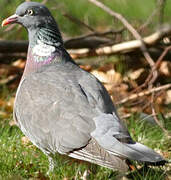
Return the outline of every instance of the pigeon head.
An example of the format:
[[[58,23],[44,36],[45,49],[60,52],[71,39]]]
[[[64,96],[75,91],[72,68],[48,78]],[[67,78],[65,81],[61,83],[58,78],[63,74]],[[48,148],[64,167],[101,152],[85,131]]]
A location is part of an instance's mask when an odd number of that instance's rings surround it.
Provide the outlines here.
[[[28,29],[33,29],[38,28],[42,26],[47,26],[52,24],[55,25],[56,23],[48,9],[43,5],[39,3],[35,2],[25,2],[18,6],[17,10],[16,8],[16,13],[3,21],[2,26],[9,24],[16,23],[17,23],[22,25]]]
[[[35,2],[25,2],[18,6],[18,7],[16,10],[15,14],[9,17],[2,22],[2,26],[15,23],[20,24],[25,27],[28,30],[29,34],[29,39],[31,44],[34,38],[34,40],[36,39],[35,35],[37,36],[38,34],[36,33],[40,30],[42,30],[40,34],[39,33],[39,38],[43,40],[41,41],[48,42],[48,40],[50,44],[54,44],[55,46],[56,41],[61,42],[62,44],[62,39],[57,25],[55,21],[50,12],[43,4]],[[50,40],[53,39],[53,41]]]

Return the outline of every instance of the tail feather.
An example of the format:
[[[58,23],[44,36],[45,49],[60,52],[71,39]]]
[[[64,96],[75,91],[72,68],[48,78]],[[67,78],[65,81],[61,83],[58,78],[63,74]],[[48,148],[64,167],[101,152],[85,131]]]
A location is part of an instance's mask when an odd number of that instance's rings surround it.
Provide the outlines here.
[[[162,156],[161,156],[157,153],[151,149],[147,147],[146,146],[136,142],[134,143],[128,143],[130,144],[125,143],[117,142],[117,140],[115,140],[115,145],[113,146],[107,147],[107,149],[103,146],[109,153],[116,155],[120,157],[122,157],[138,161],[143,162],[145,162],[151,164],[156,164],[156,165],[161,163],[162,165],[165,161],[166,162],[163,158]]]
[[[139,143],[133,141],[128,132],[122,124],[116,114],[103,114],[93,119],[95,120],[96,128],[91,134],[98,143],[103,148],[108,152],[116,156],[118,156],[122,158],[130,159],[138,161],[143,162],[154,164],[158,164],[162,163],[163,164],[166,162],[161,155],[160,155],[151,149],[146,146]]]
[[[128,148],[132,149],[132,153],[130,153],[128,154],[128,158],[131,159],[143,162],[157,163],[158,162],[165,161],[162,156],[161,156],[157,153],[151,149],[146,146],[136,142],[132,144],[125,144],[125,148],[127,149]]]

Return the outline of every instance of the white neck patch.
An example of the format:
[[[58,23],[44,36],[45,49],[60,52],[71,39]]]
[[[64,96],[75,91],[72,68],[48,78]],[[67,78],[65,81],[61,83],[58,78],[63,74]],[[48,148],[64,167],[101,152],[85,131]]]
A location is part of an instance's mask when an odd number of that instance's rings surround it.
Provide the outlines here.
[[[55,51],[55,47],[50,45],[48,45],[39,40],[37,41],[37,45],[34,46],[33,51],[33,55],[44,56],[49,56]],[[60,46],[61,45],[60,41],[57,45],[58,46]]]

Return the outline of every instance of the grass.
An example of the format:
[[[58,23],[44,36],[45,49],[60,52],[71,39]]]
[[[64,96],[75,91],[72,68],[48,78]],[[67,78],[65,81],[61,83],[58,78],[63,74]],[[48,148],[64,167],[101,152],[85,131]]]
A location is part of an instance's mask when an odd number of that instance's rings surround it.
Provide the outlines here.
[[[11,126],[9,122],[10,122],[12,118],[12,114],[10,112],[5,119],[1,114],[0,119],[0,180],[3,179],[49,179],[49,178],[46,174],[48,170],[48,160],[46,156],[30,142],[24,140],[23,138],[24,136],[18,127],[14,125]],[[112,180],[117,179],[118,173],[103,167],[98,166],[89,164],[90,163],[77,162],[72,159],[67,158],[57,154],[57,166],[54,171],[54,172],[50,174],[50,179],[66,179],[66,180],[75,179],[80,180],[87,169],[89,172],[88,180]],[[128,119],[127,122],[128,127],[133,138],[138,141],[143,143],[156,150],[160,150],[162,152],[168,153],[171,144],[168,138],[164,134],[162,130],[158,127],[145,122],[140,120],[138,114]],[[140,172],[133,173],[129,175],[130,179],[139,180],[164,180],[166,175],[164,168],[149,168],[148,171],[143,170]],[[12,93],[6,88],[3,89],[1,95],[5,100],[9,98]],[[169,119],[165,119],[165,122],[163,122],[170,131],[171,128]],[[6,111],[3,107],[0,111]],[[4,93],[7,92],[7,94]]]

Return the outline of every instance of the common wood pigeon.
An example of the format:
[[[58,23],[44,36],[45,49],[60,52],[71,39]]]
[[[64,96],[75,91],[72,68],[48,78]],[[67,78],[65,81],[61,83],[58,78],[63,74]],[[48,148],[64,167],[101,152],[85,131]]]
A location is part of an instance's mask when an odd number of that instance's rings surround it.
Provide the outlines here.
[[[166,161],[157,153],[151,149],[141,144],[134,141],[131,137],[128,131],[118,116],[114,105],[108,93],[102,84],[91,74],[80,68],[72,59],[65,49],[61,35],[57,25],[49,10],[42,4],[35,2],[23,2],[17,9],[15,14],[3,21],[2,25],[17,23],[22,25],[27,29],[29,36],[29,45],[26,66],[21,81],[17,90],[15,101],[13,114],[16,121],[21,130],[29,139],[49,157],[51,171],[53,168],[53,159],[56,153],[64,154],[77,159],[83,160],[113,169],[122,170],[127,170],[127,165],[125,160],[128,159],[154,164],[164,164]]]

